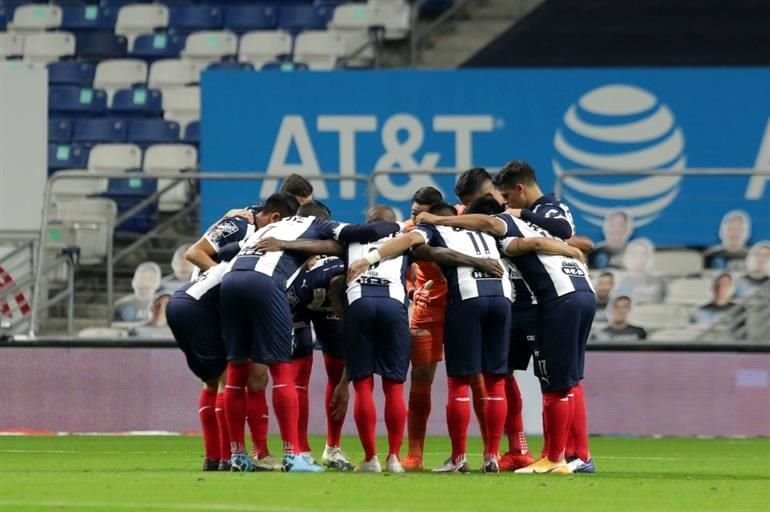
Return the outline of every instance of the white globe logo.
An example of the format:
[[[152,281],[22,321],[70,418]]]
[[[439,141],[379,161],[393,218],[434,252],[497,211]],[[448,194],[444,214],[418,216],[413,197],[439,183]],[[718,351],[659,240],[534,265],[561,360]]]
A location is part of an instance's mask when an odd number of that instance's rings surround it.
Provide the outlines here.
[[[623,84],[610,84],[589,91],[567,110],[563,119],[563,124],[556,132],[554,138],[555,155],[552,161],[555,174],[563,177],[564,199],[578,210],[588,222],[601,227],[605,215],[616,210],[623,210],[634,219],[634,225],[638,227],[653,222],[678,195],[681,176],[672,176],[670,172],[684,169],[686,165],[684,150],[685,141],[670,109],[646,89]],[[570,177],[570,170],[605,170],[609,176],[586,177]],[[655,176],[631,176],[620,172],[658,170]]]

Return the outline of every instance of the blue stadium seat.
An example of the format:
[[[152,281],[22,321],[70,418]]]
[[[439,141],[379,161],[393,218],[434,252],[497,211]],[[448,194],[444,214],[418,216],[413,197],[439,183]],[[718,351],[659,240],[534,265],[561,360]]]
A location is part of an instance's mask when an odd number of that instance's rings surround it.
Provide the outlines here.
[[[200,141],[200,121],[195,121],[188,124],[185,130],[184,137],[184,142],[196,145],[198,145]]]
[[[306,64],[301,62],[285,61],[271,61],[263,65],[261,69],[265,71],[306,71],[310,68]]]
[[[153,3],[154,0],[100,0],[99,3],[100,6],[120,7],[131,4]]]
[[[320,30],[325,29],[333,15],[335,7],[327,5],[309,6],[311,5],[289,5],[280,7],[278,27],[296,33],[305,30]]]
[[[112,104],[110,111],[112,115],[123,117],[161,117],[163,112],[162,105],[162,95],[160,91],[155,89],[148,89],[144,87],[134,87],[136,88],[118,90],[113,97]]]
[[[185,39],[183,36],[164,33],[157,33],[153,34],[142,34],[135,40],[133,49],[130,54],[131,57],[138,58],[151,62],[161,59],[168,59],[179,58],[182,50],[185,44]]]
[[[118,143],[126,141],[128,127],[125,120],[118,118],[95,118],[91,119],[80,119],[75,121],[72,139],[75,142],[90,145],[101,143]]]
[[[83,31],[92,31],[96,30],[111,31],[114,27],[117,14],[117,9],[109,8],[101,8],[95,5],[82,6],[72,5],[65,5],[62,10],[62,22],[61,29],[76,34]]]
[[[167,143],[178,142],[180,137],[180,128],[178,123],[161,119],[135,119],[129,121],[128,136],[128,140],[143,147],[156,143]]]
[[[76,145],[65,143],[58,144],[54,143],[48,143],[48,175],[62,169],[81,169],[86,168],[88,160],[89,149]]]
[[[51,143],[67,143],[71,141],[73,132],[72,121],[61,118],[50,118],[48,122],[48,141]]]
[[[98,61],[102,60],[124,58],[127,54],[127,39],[123,36],[119,36],[109,32],[84,32],[77,35],[76,50],[76,55],[80,60],[91,61]]]
[[[255,30],[272,30],[276,28],[278,23],[278,8],[272,5],[230,5],[225,8],[224,21],[224,27],[238,34],[244,33]]]
[[[181,5],[172,7],[171,6],[169,18],[169,32],[177,34],[188,34],[195,31],[208,30],[220,30],[223,25],[223,10],[220,6],[214,5]]]
[[[157,179],[145,177],[141,172],[129,172],[130,177],[123,179],[109,179],[107,190],[102,196],[111,199],[116,202],[118,209],[118,216],[134,207],[143,200],[155,193],[158,187]],[[151,204],[143,209],[135,216],[117,226],[117,230],[124,232],[144,233],[150,230],[155,224],[154,219],[157,212],[157,204]]]
[[[251,63],[230,61],[218,61],[220,62],[215,62],[206,67],[206,70],[234,70],[253,71],[254,67]]]
[[[0,31],[4,31],[7,25],[9,18],[12,18],[12,15],[9,15],[8,10],[5,6],[1,5],[0,6]]]
[[[48,108],[51,115],[59,117],[72,117],[95,116],[102,115],[106,111],[107,105],[107,95],[105,91],[88,87],[68,86],[58,86],[49,88],[49,95]]]
[[[71,61],[61,61],[52,63],[48,65],[48,79],[50,85],[66,85],[89,86],[92,84],[95,70],[95,66],[90,63]]]

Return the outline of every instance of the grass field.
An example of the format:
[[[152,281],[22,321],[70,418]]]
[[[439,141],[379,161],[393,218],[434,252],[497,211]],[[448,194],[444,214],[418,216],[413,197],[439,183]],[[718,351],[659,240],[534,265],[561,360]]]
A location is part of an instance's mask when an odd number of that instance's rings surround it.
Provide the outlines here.
[[[200,439],[193,437],[0,437],[0,510],[27,511],[57,510],[112,511],[130,510],[165,511],[261,511],[294,512],[330,510],[339,512],[356,511],[512,511],[570,510],[603,511],[770,511],[770,439],[742,440],[592,438],[593,453],[599,473],[592,475],[554,476],[513,475],[444,475],[422,474],[388,475],[327,473],[319,475],[268,473],[231,474],[200,472]],[[429,465],[438,464],[447,454],[448,443],[443,437],[429,440],[427,461]],[[356,438],[346,438],[343,445],[355,460],[362,458]],[[480,441],[472,439],[470,452],[480,453]],[[470,463],[478,467],[479,455],[473,455]],[[313,445],[322,446],[322,439],[316,438]],[[537,451],[540,440],[532,440]]]

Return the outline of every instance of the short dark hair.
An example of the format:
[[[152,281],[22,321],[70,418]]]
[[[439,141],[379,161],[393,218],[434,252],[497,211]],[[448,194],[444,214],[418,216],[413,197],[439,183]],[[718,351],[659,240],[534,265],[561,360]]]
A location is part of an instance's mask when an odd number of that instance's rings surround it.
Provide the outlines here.
[[[597,277],[601,278],[605,277],[609,277],[613,279],[614,282],[615,277],[613,273],[611,272],[603,272]]]
[[[487,194],[476,199],[470,203],[463,213],[466,214],[481,214],[492,215],[501,213],[504,211],[504,207],[498,203],[498,202],[492,195]]]
[[[624,300],[628,302],[630,306],[632,304],[632,300],[629,296],[625,295],[620,295],[622,296],[615,297],[612,302],[613,306],[617,304],[619,302]]]
[[[441,192],[434,187],[428,186],[421,188],[414,193],[412,200],[415,203],[422,205],[433,205],[443,201],[443,196]]]
[[[458,198],[474,195],[479,193],[483,184],[487,181],[492,181],[492,177],[484,168],[476,167],[464,171],[460,176],[455,186],[455,193]]]
[[[525,161],[514,160],[507,163],[495,176],[493,182],[496,187],[507,186],[515,186],[519,184],[530,185],[537,183],[534,169]]]
[[[453,206],[445,202],[439,202],[430,207],[429,213],[439,215],[443,215],[448,214],[453,215],[457,215],[457,209]]]
[[[275,193],[268,197],[261,212],[266,214],[276,213],[276,212],[280,214],[282,218],[291,216],[295,214],[299,206],[295,198],[289,194]]]
[[[374,205],[368,209],[366,215],[366,223],[374,222],[383,221],[395,222],[397,218],[395,211],[390,206],[382,205]]]
[[[305,217],[313,216],[320,220],[327,220],[330,218],[331,214],[330,210],[324,204],[319,201],[314,200],[301,205],[297,211],[297,215]]]
[[[299,174],[293,173],[284,180],[279,191],[279,192],[301,197],[308,197],[312,195],[313,191],[313,187],[309,181]]]

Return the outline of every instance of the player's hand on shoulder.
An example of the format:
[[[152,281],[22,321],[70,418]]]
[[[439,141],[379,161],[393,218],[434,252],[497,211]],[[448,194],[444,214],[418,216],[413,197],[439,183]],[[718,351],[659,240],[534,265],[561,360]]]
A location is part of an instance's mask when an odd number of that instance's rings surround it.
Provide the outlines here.
[[[437,219],[439,219],[439,216],[425,212],[419,214],[416,218],[416,224],[422,224],[420,223],[429,224],[435,224]]]
[[[517,209],[509,208],[504,212],[512,216],[517,218],[521,218],[521,209]]]
[[[502,278],[504,275],[504,270],[502,266],[498,260],[490,259],[485,259],[479,258],[477,264],[477,269],[489,275],[493,276],[497,278]]]
[[[282,251],[284,247],[283,241],[270,237],[259,240],[255,246],[255,250],[262,252],[271,252]]]
[[[347,282],[350,283],[358,277],[369,269],[370,263],[366,259],[362,258],[349,264],[348,268],[347,277]]]
[[[576,247],[571,246],[567,245],[567,250],[570,254],[570,256],[576,259],[577,259],[583,263],[586,263],[586,256],[584,252],[578,248]]]

